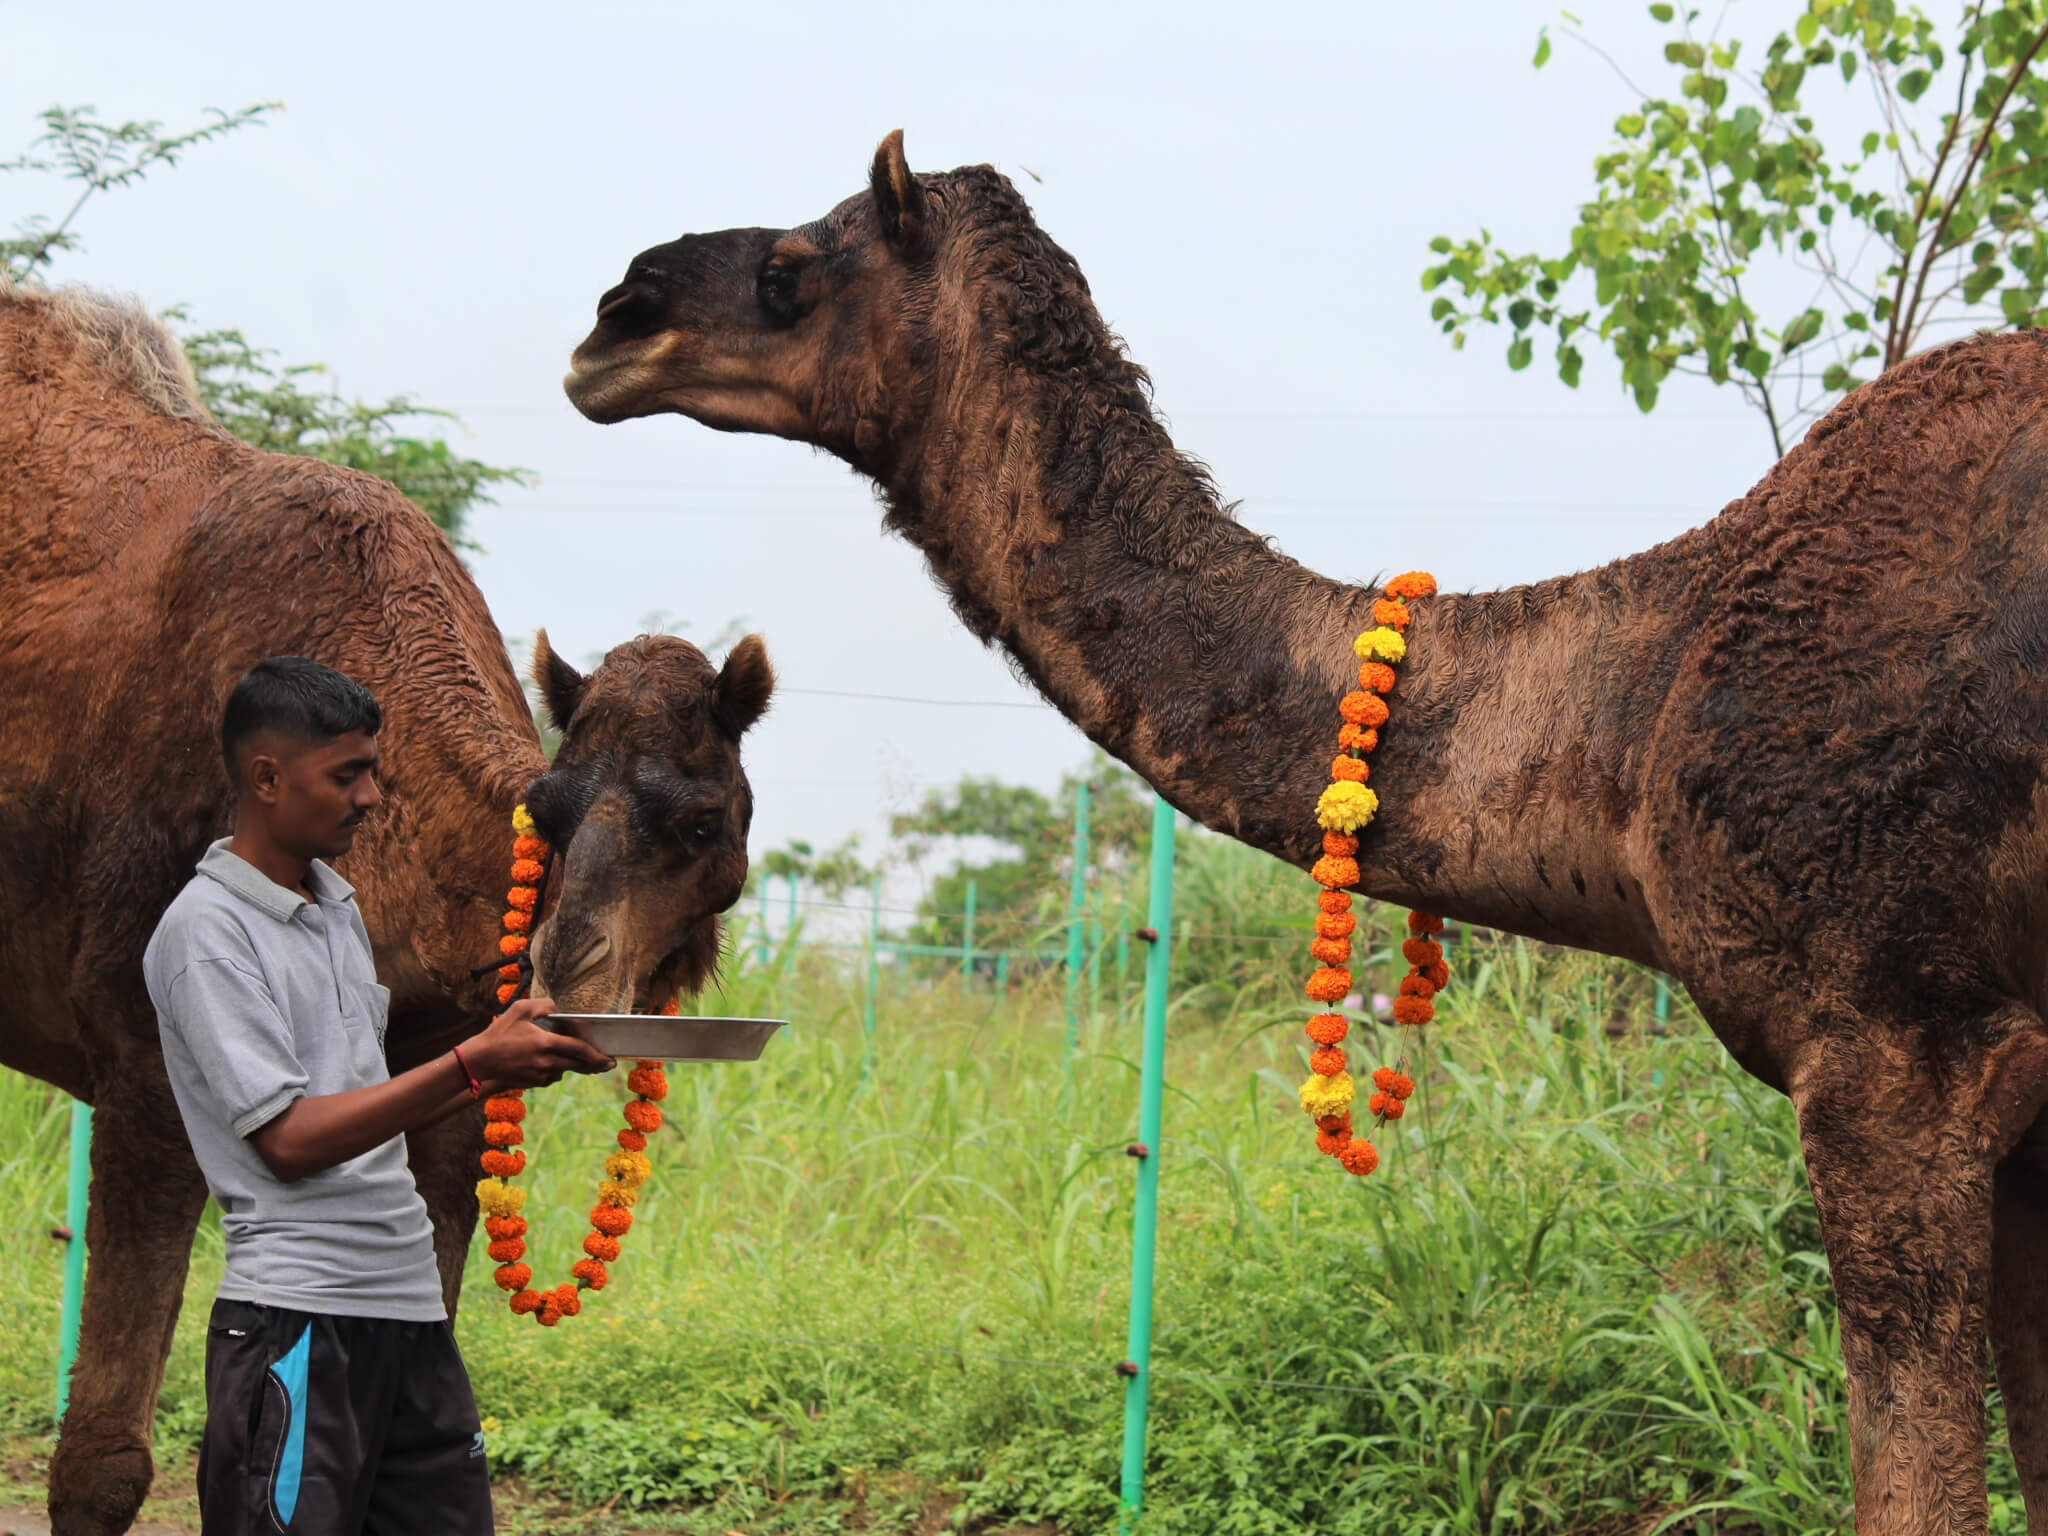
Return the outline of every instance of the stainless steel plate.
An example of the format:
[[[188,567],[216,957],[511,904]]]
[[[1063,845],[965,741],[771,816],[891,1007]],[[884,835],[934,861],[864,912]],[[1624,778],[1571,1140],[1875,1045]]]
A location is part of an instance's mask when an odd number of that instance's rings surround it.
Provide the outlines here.
[[[750,1061],[758,1059],[771,1036],[788,1021],[779,1019],[618,1014],[584,1014],[556,1012],[541,1022],[551,1027],[574,1023],[574,1033],[608,1055],[670,1061]]]

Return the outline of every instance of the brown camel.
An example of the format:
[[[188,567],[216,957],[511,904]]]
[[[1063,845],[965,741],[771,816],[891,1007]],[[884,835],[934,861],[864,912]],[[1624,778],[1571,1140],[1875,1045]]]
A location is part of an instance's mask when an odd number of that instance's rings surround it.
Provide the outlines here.
[[[646,1009],[705,982],[718,954],[717,915],[741,892],[751,801],[737,742],[766,706],[773,681],[759,638],[742,640],[719,672],[687,641],[655,636],[616,648],[587,679],[539,644],[536,673],[565,738],[552,771],[484,601],[438,531],[390,485],[331,465],[253,451],[210,423],[176,345],[144,312],[88,294],[0,288],[0,668],[10,705],[0,740],[0,1063],[52,1082],[96,1107],[82,1346],[51,1475],[51,1523],[60,1536],[105,1536],[126,1530],[151,1481],[150,1426],[205,1191],[169,1093],[139,959],[161,911],[230,819],[229,786],[217,752],[218,710],[233,680],[263,654],[300,652],[363,680],[382,702],[382,808],[340,868],[355,885],[391,1001],[387,1053],[394,1072],[431,1058],[489,1018],[497,977],[473,971],[494,960],[509,881],[510,811],[522,791],[556,850],[549,919],[536,930],[537,988],[585,1010]],[[473,1225],[480,1110],[411,1138],[411,1164],[430,1211],[451,1309]]]
[[[1603,569],[1496,593],[1444,596],[1417,604],[1407,663],[1372,773],[1387,810],[1363,837],[1361,887],[1372,896],[1656,966],[1681,978],[1738,1062],[1794,1101],[1837,1290],[1849,1378],[1856,1512],[1864,1536],[1985,1531],[1984,1354],[1989,1330],[2034,1536],[2048,1534],[2048,1038],[2048,828],[2042,818],[2048,730],[2048,335],[1983,336],[1916,359],[1850,396],[1752,491],[1703,528]],[[827,448],[879,483],[891,528],[920,547],[970,630],[1007,650],[1050,702],[1196,820],[1306,867],[1317,849],[1310,811],[1327,777],[1335,715],[1375,593],[1305,571],[1237,522],[1152,413],[1146,379],[1102,321],[1076,262],[1041,231],[1012,184],[987,166],[914,177],[893,134],[875,156],[869,189],[804,226],[691,235],[635,256],[574,358],[567,392],[597,422],[672,411],[724,430],[768,432]]]

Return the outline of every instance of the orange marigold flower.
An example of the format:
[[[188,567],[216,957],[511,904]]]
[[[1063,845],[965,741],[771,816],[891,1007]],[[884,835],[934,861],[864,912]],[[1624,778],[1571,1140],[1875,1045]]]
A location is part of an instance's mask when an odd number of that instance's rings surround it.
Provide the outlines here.
[[[621,1251],[621,1245],[617,1237],[598,1231],[593,1231],[585,1236],[582,1249],[593,1259],[606,1262],[616,1261]]]
[[[1382,1092],[1390,1091],[1392,1085],[1398,1074],[1391,1067],[1382,1067],[1375,1070],[1372,1075],[1372,1081],[1376,1089]]]
[[[617,1133],[617,1143],[621,1149],[631,1152],[641,1152],[646,1149],[647,1139],[645,1134],[630,1128],[624,1128]]]
[[[538,894],[534,887],[526,886],[515,886],[508,891],[506,900],[509,908],[522,912],[531,913],[535,908]]]
[[[1384,1115],[1388,1104],[1392,1102],[1387,1094],[1383,1092],[1375,1092],[1369,1098],[1367,1107],[1370,1114],[1376,1117]]]
[[[580,1294],[573,1284],[565,1283],[554,1290],[554,1301],[563,1317],[572,1317],[578,1315],[581,1307]]]
[[[1344,1052],[1334,1044],[1322,1047],[1311,1053],[1309,1068],[1318,1075],[1333,1076],[1344,1070],[1346,1058]]]
[[[1358,842],[1356,835],[1333,831],[1326,831],[1323,836],[1322,848],[1325,855],[1340,859],[1354,856],[1357,852]]]
[[[1334,889],[1356,885],[1361,877],[1355,858],[1325,855],[1317,861],[1311,870],[1312,879],[1327,888]]]
[[[1334,1045],[1345,1037],[1348,1031],[1348,1023],[1340,1014],[1325,1012],[1313,1016],[1306,1026],[1306,1034],[1319,1045]]]
[[[1369,1141],[1354,1136],[1338,1155],[1339,1161],[1346,1171],[1359,1176],[1369,1175],[1377,1168],[1379,1161],[1378,1154]]]
[[[1438,590],[1434,577],[1425,572],[1416,571],[1402,574],[1390,581],[1385,589],[1387,596],[1398,599],[1410,599],[1431,596]]]
[[[1315,1123],[1319,1131],[1330,1134],[1350,1135],[1352,1127],[1352,1121],[1348,1110],[1336,1114],[1320,1117]]]
[[[555,1327],[561,1320],[562,1314],[555,1300],[553,1292],[544,1293],[539,1308],[534,1314],[536,1320],[542,1327]]]
[[[1349,912],[1351,901],[1350,893],[1340,890],[1325,890],[1318,894],[1318,906],[1320,911],[1326,914],[1340,914]]]
[[[1420,1027],[1429,1024],[1434,1017],[1433,1004],[1426,999],[1410,996],[1396,998],[1391,1006],[1395,1024],[1407,1027]]]
[[[1309,946],[1312,957],[1327,965],[1340,966],[1350,959],[1351,947],[1347,938],[1325,938],[1317,937]]]
[[[1341,753],[1332,760],[1330,772],[1333,781],[1365,782],[1369,777],[1369,767],[1363,759]]]
[[[1318,1131],[1315,1140],[1315,1144],[1319,1152],[1333,1157],[1339,1155],[1350,1138],[1350,1132],[1348,1126],[1342,1133]]]
[[[1365,753],[1374,750],[1378,743],[1377,731],[1348,723],[1340,729],[1338,741],[1341,749]]]
[[[484,1224],[488,1237],[494,1241],[525,1236],[528,1230],[527,1220],[523,1216],[485,1217]]]
[[[512,854],[515,861],[538,861],[544,859],[548,851],[548,845],[543,839],[532,836],[515,837],[512,849]]]
[[[1411,1096],[1415,1087],[1414,1079],[1405,1074],[1397,1071],[1392,1074],[1392,1080],[1387,1086],[1386,1090],[1396,1101],[1404,1101]]]
[[[523,953],[528,947],[528,938],[515,934],[506,934],[499,939],[499,947],[502,954],[509,956]]]
[[[525,1118],[528,1109],[522,1098],[515,1093],[502,1093],[490,1096],[485,1102],[485,1112],[488,1120],[517,1123]]]
[[[593,1208],[590,1215],[591,1225],[601,1233],[614,1237],[623,1237],[630,1229],[633,1218],[630,1210],[620,1206],[600,1205]]]
[[[593,1291],[603,1289],[609,1280],[608,1272],[603,1262],[593,1258],[588,1258],[579,1261],[571,1267],[571,1274],[581,1280]]]
[[[1419,911],[1412,911],[1408,914],[1407,927],[1411,933],[1419,935],[1433,935],[1442,931],[1444,924],[1443,917]]]
[[[1398,987],[1398,995],[1405,996],[1432,998],[1438,989],[1428,977],[1419,973],[1411,973],[1402,979]]]
[[[543,866],[535,859],[515,859],[511,867],[510,874],[512,882],[517,885],[537,886],[544,873]]]
[[[1373,618],[1375,624],[1398,630],[1403,629],[1410,621],[1410,613],[1406,605],[1397,599],[1385,598],[1374,601]]]
[[[1306,993],[1312,1000],[1329,1003],[1341,1002],[1351,989],[1351,974],[1346,970],[1326,965],[1318,968],[1311,976],[1305,987]]]
[[[644,1062],[639,1064],[628,1074],[627,1085],[629,1091],[648,1100],[659,1100],[665,1097],[668,1090],[665,1074],[657,1063]]]
[[[518,983],[506,982],[500,984],[496,992],[497,1002],[502,1006],[508,1006],[516,999],[519,989]]]
[[[522,1258],[525,1250],[525,1245],[522,1239],[517,1237],[510,1237],[489,1243],[487,1250],[488,1257],[495,1263],[508,1265]]]
[[[517,1292],[523,1290],[531,1279],[531,1267],[523,1263],[508,1263],[495,1270],[493,1279],[500,1288],[510,1292]]]
[[[520,982],[524,976],[524,968],[516,960],[499,967],[497,973],[501,980],[511,982]]]
[[[1363,691],[1352,691],[1340,700],[1339,709],[1344,720],[1355,726],[1375,729],[1385,723],[1389,717],[1388,708],[1382,700],[1372,693]]]
[[[501,1148],[513,1146],[523,1142],[523,1129],[518,1123],[493,1120],[486,1123],[484,1134],[484,1139],[488,1145]]]
[[[1367,661],[1360,666],[1359,679],[1361,687],[1382,695],[1395,691],[1396,675],[1391,665],[1378,661]]]
[[[624,1117],[632,1128],[645,1134],[651,1134],[659,1128],[662,1122],[662,1112],[656,1103],[637,1099],[624,1104]]]
[[[484,1172],[492,1177],[501,1178],[515,1177],[523,1171],[526,1161],[525,1153],[517,1151],[501,1151],[493,1149],[482,1152],[479,1162]]]
[[[538,1292],[523,1289],[509,1299],[510,1310],[517,1316],[537,1311],[541,1305],[541,1298]]]
[[[1441,945],[1432,940],[1418,937],[1411,937],[1403,942],[1402,954],[1409,964],[1418,968],[1425,968],[1436,964],[1444,958]]]
[[[1355,915],[1347,912],[1319,913],[1315,922],[1315,930],[1318,937],[1329,938],[1347,938],[1356,930],[1357,922]]]
[[[504,914],[503,925],[508,932],[525,933],[531,930],[533,919],[529,912],[511,909]]]
[[[1440,991],[1447,987],[1449,976],[1447,964],[1440,962],[1426,968],[1420,973]]]
[[[1386,1095],[1386,1104],[1380,1112],[1386,1120],[1391,1121],[1399,1120],[1405,1113],[1405,1103],[1401,1100],[1390,1095]]]

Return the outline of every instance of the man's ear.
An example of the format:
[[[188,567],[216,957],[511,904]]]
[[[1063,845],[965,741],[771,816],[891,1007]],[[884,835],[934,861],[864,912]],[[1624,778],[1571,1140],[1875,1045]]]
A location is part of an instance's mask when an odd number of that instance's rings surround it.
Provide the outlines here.
[[[766,712],[776,679],[767,657],[764,643],[759,635],[748,635],[737,643],[727,657],[717,682],[713,706],[713,713],[726,731],[737,740]]]
[[[252,748],[245,760],[238,789],[247,796],[265,805],[276,805],[279,799],[282,765],[279,759],[260,748]]]

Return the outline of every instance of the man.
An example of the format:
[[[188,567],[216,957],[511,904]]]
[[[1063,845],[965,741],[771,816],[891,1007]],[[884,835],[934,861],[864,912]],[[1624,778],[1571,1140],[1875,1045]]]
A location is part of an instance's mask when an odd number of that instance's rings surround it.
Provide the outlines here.
[[[238,799],[233,836],[213,845],[157,927],[143,960],[173,1091],[197,1159],[222,1213],[227,1259],[209,1327],[206,1361],[208,1416],[200,1454],[199,1492],[205,1536],[258,1532],[487,1534],[494,1527],[477,1410],[443,1305],[428,1216],[408,1168],[403,1134],[455,1114],[482,1091],[553,1083],[564,1071],[605,1072],[615,1063],[580,1040],[538,1026],[552,1004],[523,1000],[451,1052],[392,1079],[382,1055],[389,994],[375,979],[370,943],[351,888],[322,861],[344,855],[381,796],[375,781],[380,707],[358,683],[309,659],[279,656],[256,665],[227,699],[220,744]]]

